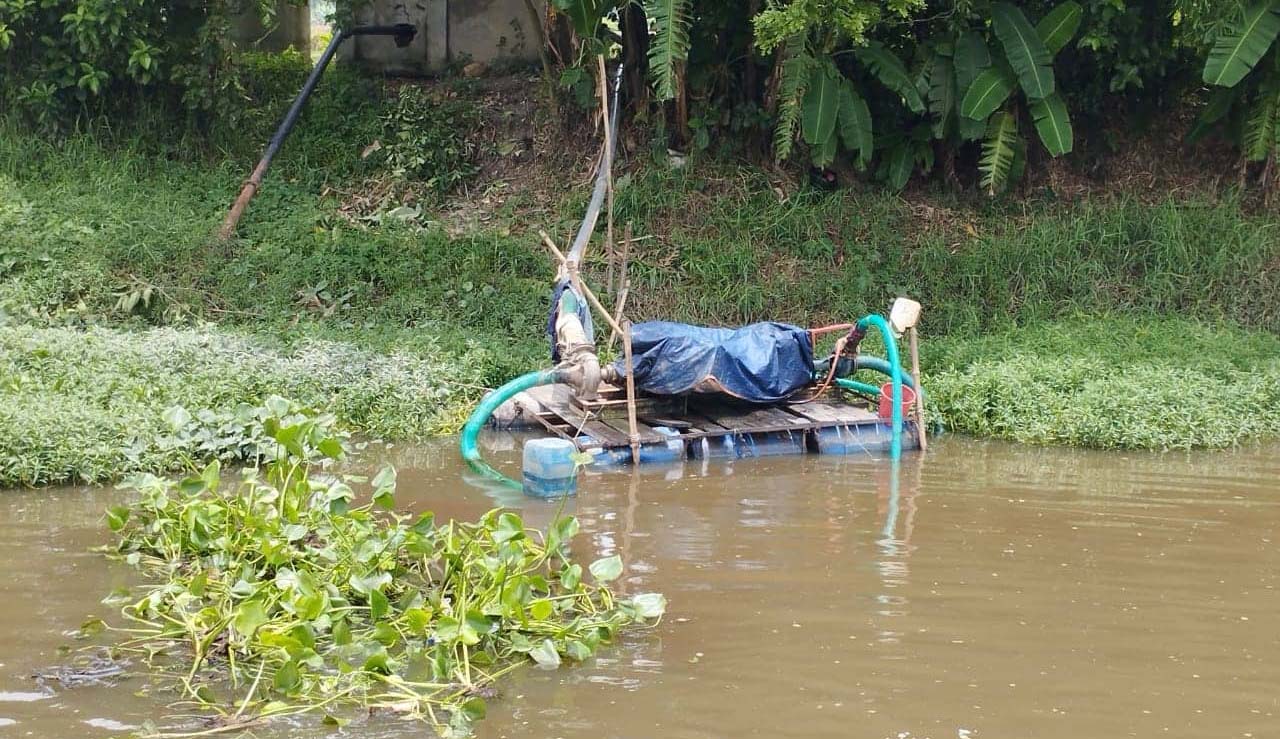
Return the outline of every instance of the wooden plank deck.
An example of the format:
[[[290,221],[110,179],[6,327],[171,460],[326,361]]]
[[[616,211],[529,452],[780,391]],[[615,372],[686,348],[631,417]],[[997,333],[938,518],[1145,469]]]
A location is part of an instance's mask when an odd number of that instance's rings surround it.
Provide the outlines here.
[[[669,437],[659,434],[653,426],[664,426],[677,429],[685,440],[726,436],[780,432],[803,432],[830,427],[874,425],[881,422],[874,411],[864,403],[852,403],[835,396],[809,402],[756,406],[714,397],[690,396],[686,402],[674,405],[666,398],[640,406],[638,430],[642,444],[668,441]],[[547,386],[531,389],[517,399],[523,410],[554,434],[573,441],[583,450],[596,448],[617,449],[630,446],[627,421],[613,413],[587,410],[592,406],[574,401],[567,386]],[[612,410],[615,389],[606,387],[597,408]]]

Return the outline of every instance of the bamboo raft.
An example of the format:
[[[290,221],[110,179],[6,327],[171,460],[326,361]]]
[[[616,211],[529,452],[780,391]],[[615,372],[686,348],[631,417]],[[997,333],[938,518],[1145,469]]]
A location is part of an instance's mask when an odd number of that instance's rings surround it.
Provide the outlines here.
[[[658,429],[674,430],[695,457],[698,440],[728,440],[733,446],[774,435],[801,436],[806,451],[825,451],[823,440],[839,439],[841,444],[872,452],[887,448],[892,429],[869,402],[849,396],[824,398],[809,402],[786,402],[765,406],[738,403],[720,396],[691,395],[672,398],[641,396],[636,400],[636,429],[641,447],[669,444],[675,437]],[[540,428],[574,443],[579,451],[625,452],[631,446],[625,389],[603,384],[598,400],[586,402],[575,398],[570,388],[561,384],[533,388],[514,397],[509,410],[495,425],[501,428]],[[909,424],[903,440],[914,440],[913,424]]]

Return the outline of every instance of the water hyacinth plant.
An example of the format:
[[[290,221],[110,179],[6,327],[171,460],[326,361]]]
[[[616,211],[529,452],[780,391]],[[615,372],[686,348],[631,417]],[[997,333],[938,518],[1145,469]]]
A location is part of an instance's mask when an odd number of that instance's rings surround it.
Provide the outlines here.
[[[622,561],[616,556],[595,561],[587,570],[571,560],[568,544],[579,529],[576,518],[560,515],[544,534],[526,528],[516,513],[494,509],[475,523],[437,522],[430,513],[409,516],[394,512],[395,470],[386,466],[369,482],[370,500],[360,505],[356,491],[366,480],[328,473],[328,464],[343,456],[346,445],[329,418],[274,398],[263,428],[275,444],[266,465],[243,470],[229,486],[216,462],[180,482],[147,475],[130,483],[140,495],[135,505],[108,510],[107,522],[119,538],[114,550],[149,577],[142,596],[122,607],[129,624],[119,648],[175,682],[188,709],[193,705],[213,720],[199,731],[233,730],[275,716],[316,712],[329,724],[341,724],[353,709],[383,709],[426,722],[441,736],[465,735],[485,711],[485,699],[497,695],[493,684],[502,675],[532,661],[548,667],[586,659],[626,627],[648,623],[662,615],[666,601],[657,593],[617,599],[606,584],[622,574]]]

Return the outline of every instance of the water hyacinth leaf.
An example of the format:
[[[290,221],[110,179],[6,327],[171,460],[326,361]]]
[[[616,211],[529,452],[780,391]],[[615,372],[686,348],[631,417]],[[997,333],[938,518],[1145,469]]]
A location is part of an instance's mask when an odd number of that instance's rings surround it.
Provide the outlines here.
[[[395,468],[390,465],[384,465],[374,477],[372,483],[374,490],[373,499],[377,504],[386,509],[394,508],[394,493],[396,488],[397,474]]]
[[[219,462],[215,459],[207,465],[201,472],[201,476],[205,483],[207,489],[217,491],[221,478],[221,467]]]
[[[271,415],[280,418],[287,416],[292,409],[292,403],[288,400],[278,395],[270,395],[265,402],[265,406]]]
[[[218,704],[219,700],[216,694],[209,685],[200,685],[194,692],[194,696],[199,702],[208,705]]]
[[[434,514],[431,511],[421,514],[410,528],[412,532],[422,535],[430,534],[435,528]]]
[[[317,446],[318,451],[331,459],[338,460],[342,458],[345,452],[344,448],[340,440],[334,437],[330,437],[322,440]]]
[[[367,596],[374,590],[379,590],[391,582],[391,577],[390,573],[384,572],[378,572],[363,576],[353,574],[349,579],[349,583],[352,589],[359,594]]]
[[[501,543],[525,538],[525,529],[522,519],[516,514],[509,512],[504,512],[498,516],[497,525],[493,533],[494,541]]]
[[[350,626],[346,620],[342,619],[334,623],[332,630],[332,635],[335,645],[340,646],[345,646],[352,643],[352,636]]]
[[[393,670],[393,664],[390,656],[383,645],[379,644],[366,658],[362,665],[362,670],[382,674],[390,674]]]
[[[273,686],[276,691],[291,696],[296,694],[302,683],[301,674],[298,665],[292,660],[287,662],[277,670],[273,680]]]
[[[579,522],[574,516],[564,516],[555,520],[550,527],[547,538],[547,548],[552,551],[558,551],[562,546],[570,541],[579,532]]]
[[[435,636],[438,641],[447,642],[451,642],[463,638],[464,632],[469,629],[464,622],[452,617],[442,617],[437,621],[435,631]],[[470,629],[471,633],[472,639],[469,643],[475,643],[478,639],[478,635],[474,634],[474,629]]]
[[[108,508],[105,515],[106,521],[110,530],[114,532],[118,532],[122,530],[128,522],[130,514],[129,508],[125,506],[120,505]]]
[[[575,563],[563,567],[559,577],[562,586],[566,589],[572,591],[577,589],[581,582],[583,571],[581,565]]]
[[[399,632],[390,624],[384,622],[375,624],[372,635],[373,640],[387,647],[395,645],[399,639]]]
[[[369,591],[370,616],[372,620],[378,620],[387,614],[389,607],[389,603],[387,597],[383,594],[381,590],[375,589]]]
[[[236,632],[246,638],[250,638],[263,625],[269,621],[263,604],[260,600],[255,599],[242,602],[236,610],[232,625]]]
[[[403,617],[410,633],[416,636],[423,637],[427,635],[431,622],[431,614],[423,608],[410,608],[404,612]]]
[[[106,627],[105,622],[100,618],[92,617],[82,622],[78,630],[78,634],[79,638],[87,638],[98,634],[104,631]]]
[[[596,560],[588,567],[591,573],[596,582],[608,582],[614,580],[622,574],[623,568],[623,563],[620,555],[614,555],[609,557]]]
[[[984,121],[1005,102],[1014,89],[1015,81],[1000,67],[991,67],[981,73],[972,83],[962,99],[960,109],[962,115],[968,119]]]
[[[1080,26],[1083,15],[1083,7],[1074,0],[1068,0],[1057,6],[1043,17],[1036,25],[1036,31],[1051,55],[1055,55],[1063,49],[1075,35]]]
[[[475,721],[483,720],[487,714],[487,707],[485,701],[479,697],[473,697],[464,702],[460,708],[461,712],[468,720]]]
[[[175,405],[166,410],[162,415],[162,420],[175,432],[179,431],[187,427],[193,420],[191,415],[186,409],[179,405]]]
[[[554,611],[554,606],[552,602],[546,599],[540,599],[532,602],[529,606],[529,613],[532,618],[539,621],[548,619]]]
[[[1042,99],[1055,91],[1055,81],[1051,66],[1052,58],[1042,39],[1019,8],[1006,2],[994,3],[991,10],[993,28],[1005,51],[1005,55],[1013,69],[1024,92],[1031,100]]]
[[[1208,56],[1203,73],[1203,79],[1208,84],[1226,87],[1234,87],[1254,68],[1272,46],[1280,30],[1280,7],[1275,0],[1260,0],[1247,8],[1238,22],[1218,36]]]
[[[659,593],[646,593],[639,594],[632,598],[631,603],[640,618],[649,619],[661,617],[665,612],[667,604],[666,597]]]
[[[1031,102],[1030,108],[1040,138],[1051,155],[1057,157],[1071,152],[1073,147],[1073,134],[1071,122],[1065,103],[1059,94],[1055,93],[1041,100]]]
[[[479,611],[473,609],[468,611],[465,616],[464,623],[465,627],[464,631],[467,631],[475,637],[475,642],[466,642],[470,644],[478,642],[482,636],[490,634],[493,628],[494,624],[487,616]]]
[[[553,642],[549,639],[545,639],[529,652],[530,657],[540,666],[546,668],[558,668],[561,664],[561,658]]]
[[[584,661],[592,656],[593,652],[592,648],[583,642],[578,640],[572,640],[567,643],[566,650],[567,656],[578,662]]]
[[[821,64],[814,67],[804,99],[802,118],[802,136],[807,144],[815,147],[822,146],[834,135],[838,108],[840,86],[836,70],[829,64]]]
[[[187,590],[190,594],[198,598],[204,596],[208,581],[208,572],[202,569],[195,574],[189,582]]]
[[[321,721],[322,725],[333,728],[338,728],[340,729],[346,726],[350,723],[350,719],[347,718],[337,717],[331,714],[326,714]]]

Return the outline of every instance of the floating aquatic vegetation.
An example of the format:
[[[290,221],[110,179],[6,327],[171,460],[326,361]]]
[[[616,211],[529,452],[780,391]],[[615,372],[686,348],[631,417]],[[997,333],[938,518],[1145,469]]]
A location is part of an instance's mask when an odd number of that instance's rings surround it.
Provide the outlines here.
[[[263,469],[247,469],[230,485],[216,462],[180,482],[146,475],[131,482],[140,495],[134,506],[111,508],[106,519],[119,538],[116,551],[151,580],[121,611],[130,623],[118,648],[174,680],[185,708],[198,707],[213,723],[198,730],[236,729],[275,716],[316,712],[328,723],[341,724],[353,709],[383,709],[428,723],[442,736],[464,735],[481,716],[500,676],[530,662],[547,667],[586,659],[625,628],[661,617],[666,601],[657,593],[617,599],[606,584],[623,572],[618,556],[598,560],[585,569],[571,559],[568,544],[579,529],[575,517],[559,516],[544,534],[527,528],[516,513],[494,509],[475,523],[436,521],[430,513],[409,516],[394,512],[396,471],[386,466],[371,481],[328,473],[329,463],[344,456],[345,442],[332,428],[332,417],[313,414],[274,398],[263,429],[276,445]],[[369,484],[370,502],[360,505],[356,489]]]

